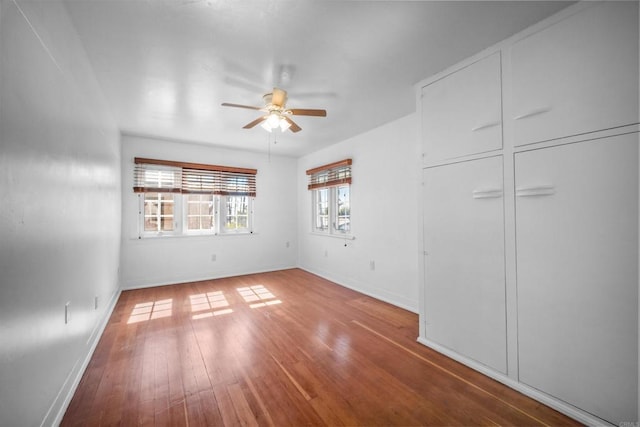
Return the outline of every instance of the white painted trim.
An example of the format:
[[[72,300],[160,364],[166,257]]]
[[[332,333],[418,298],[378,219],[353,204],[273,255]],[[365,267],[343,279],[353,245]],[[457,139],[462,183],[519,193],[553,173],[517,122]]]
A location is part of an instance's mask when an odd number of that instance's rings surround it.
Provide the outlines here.
[[[123,289],[119,288],[113,295],[108,305],[101,318],[92,332],[89,339],[86,354],[80,356],[77,360],[41,423],[41,426],[56,426],[60,424],[69,405],[75,393],[85,371],[92,357],[111,316]]]
[[[600,426],[613,427],[614,425],[579,409],[565,402],[548,395],[534,388],[517,381],[474,360],[461,355],[447,348],[420,336],[416,341],[422,344],[487,376],[562,413],[586,425],[593,426]]]
[[[299,268],[293,264],[289,266],[276,266],[268,268],[248,271],[230,271],[204,276],[176,277],[166,280],[156,279],[152,279],[143,283],[129,280],[125,286],[124,284],[122,290],[132,290],[149,288],[161,286],[165,286],[178,284],[204,281],[232,277],[241,276],[285,270],[296,268]]]
[[[303,266],[298,266],[300,269],[330,281],[338,285],[355,291],[379,300],[385,302],[413,313],[418,314],[418,307],[411,306],[407,303],[399,301],[393,298],[400,296],[395,294],[383,295],[382,293],[374,292],[364,289],[363,287],[356,284],[350,284],[340,280],[324,272]]]

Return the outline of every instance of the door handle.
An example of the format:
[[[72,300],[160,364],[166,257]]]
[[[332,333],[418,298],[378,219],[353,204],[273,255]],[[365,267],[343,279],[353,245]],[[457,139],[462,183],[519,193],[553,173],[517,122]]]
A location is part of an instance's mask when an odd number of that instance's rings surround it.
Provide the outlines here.
[[[500,120],[492,122],[491,122],[479,125],[471,129],[472,133],[473,132],[489,128],[493,127],[498,126],[502,123],[501,122]]]
[[[546,196],[555,194],[555,185],[540,185],[538,186],[522,187],[516,188],[515,193],[516,197],[531,197]]]
[[[515,120],[519,120],[535,116],[546,113],[551,111],[553,109],[550,107],[541,107],[522,114],[514,117],[513,119]]]
[[[476,199],[499,198],[502,197],[503,193],[502,189],[484,189],[486,190],[477,189],[472,192],[472,196],[475,200]]]

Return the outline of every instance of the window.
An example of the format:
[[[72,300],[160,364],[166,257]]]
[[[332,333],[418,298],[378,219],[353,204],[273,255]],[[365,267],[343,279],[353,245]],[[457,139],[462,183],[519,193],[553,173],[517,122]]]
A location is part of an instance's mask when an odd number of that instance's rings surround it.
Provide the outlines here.
[[[256,195],[256,170],[231,167],[135,158],[134,191],[140,195],[140,231],[139,236],[183,235],[229,233],[252,233],[253,200]]]
[[[311,169],[306,172],[309,177],[308,189],[312,192],[312,231],[319,233],[346,235],[351,233],[350,189],[351,181],[351,158],[341,161]]]
[[[227,196],[222,198],[221,202],[225,216],[223,232],[247,232],[251,230],[250,223],[250,212],[251,214],[250,198],[246,196]]]
[[[329,188],[321,188],[313,191],[314,205],[315,231],[323,232],[327,232],[329,229]]]
[[[213,194],[189,194],[184,196],[184,200],[186,201],[185,217],[186,221],[186,230],[190,232],[197,231],[208,231],[215,232],[215,226],[214,217],[215,210],[214,205],[215,199]]]
[[[144,232],[172,232],[174,229],[174,208],[175,202],[173,193],[144,193]]]
[[[343,185],[341,186],[335,187],[335,205],[336,219],[335,223],[338,231],[344,233],[349,233],[350,229],[350,185]]]

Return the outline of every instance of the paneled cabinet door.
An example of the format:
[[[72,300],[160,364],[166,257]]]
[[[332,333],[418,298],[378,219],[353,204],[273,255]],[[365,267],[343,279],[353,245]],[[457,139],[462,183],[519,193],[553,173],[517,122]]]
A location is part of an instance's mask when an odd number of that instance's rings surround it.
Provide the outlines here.
[[[489,158],[424,169],[424,228],[425,262],[425,306],[426,338],[501,372],[506,373],[506,350],[503,185],[502,157]]]
[[[617,425],[621,422],[637,420],[638,384],[638,133],[520,153],[515,155],[519,380]]]
[[[501,54],[498,52],[470,65],[422,88],[422,140],[425,159],[440,160],[502,149],[501,94]]]
[[[513,108],[510,117],[513,122],[515,146],[521,145],[631,124],[638,122],[638,2],[605,2],[585,9],[558,23],[515,43],[511,51],[512,102]]]

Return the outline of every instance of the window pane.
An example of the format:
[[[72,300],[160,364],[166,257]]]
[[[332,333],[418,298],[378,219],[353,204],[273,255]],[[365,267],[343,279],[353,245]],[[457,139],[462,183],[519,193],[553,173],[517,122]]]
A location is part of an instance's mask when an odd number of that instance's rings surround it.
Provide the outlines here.
[[[249,221],[248,217],[249,213],[249,198],[246,196],[226,196],[225,219],[225,229],[231,230],[246,229],[249,227]]]
[[[187,219],[186,224],[187,230],[193,231],[202,230],[214,231],[214,222],[213,218],[214,206],[214,196],[210,194],[192,194],[184,196],[187,204]]]
[[[174,195],[171,193],[144,193],[144,231],[154,232],[165,231],[172,231],[174,228],[174,217],[173,213],[174,207]]]
[[[200,228],[200,224],[199,217],[188,217],[188,229],[191,230],[195,230]]]
[[[162,220],[162,231],[171,231],[174,229],[173,225],[173,218],[172,216],[170,217],[163,217]]]
[[[314,191],[315,195],[315,203],[314,207],[315,213],[314,215],[315,219],[315,227],[316,231],[324,231],[328,230],[329,222],[328,212],[329,210],[329,188],[322,188]]]
[[[158,229],[158,219],[155,217],[145,217],[144,228],[145,231],[157,231]]]
[[[188,202],[187,211],[188,215],[199,215],[200,213],[200,203],[198,202],[199,203]]]
[[[339,186],[336,190],[336,230],[343,233],[346,233],[350,231],[350,186]]]
[[[202,229],[213,229],[213,216],[202,216],[201,219]]]

